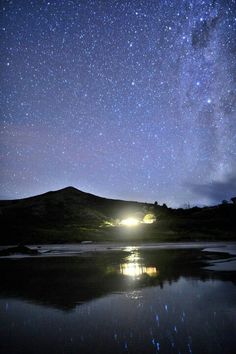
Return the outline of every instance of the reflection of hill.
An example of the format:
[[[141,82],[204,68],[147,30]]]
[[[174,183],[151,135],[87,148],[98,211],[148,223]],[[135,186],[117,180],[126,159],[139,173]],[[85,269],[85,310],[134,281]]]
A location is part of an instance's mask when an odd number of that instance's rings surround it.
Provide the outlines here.
[[[78,303],[87,301],[110,293],[136,289],[148,286],[155,286],[164,287],[166,282],[171,283],[177,281],[180,277],[193,278],[204,280],[211,279],[219,279],[232,281],[233,272],[229,273],[227,272],[221,273],[207,271],[201,268],[210,259],[222,258],[222,254],[215,254],[203,252],[196,250],[152,250],[139,253],[139,263],[143,265],[143,269],[150,267],[158,269],[157,273],[150,275],[144,273],[134,277],[125,275],[120,272],[120,264],[127,264],[127,253],[121,252],[99,254],[95,256],[66,257],[50,258],[34,258],[18,260],[12,260],[2,259],[0,263],[1,280],[0,297],[13,297],[67,310],[74,308]]]

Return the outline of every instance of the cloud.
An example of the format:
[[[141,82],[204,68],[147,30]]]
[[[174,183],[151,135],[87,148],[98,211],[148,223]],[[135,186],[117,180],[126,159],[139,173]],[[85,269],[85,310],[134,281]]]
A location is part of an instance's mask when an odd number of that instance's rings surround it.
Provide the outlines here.
[[[198,195],[199,197],[203,197],[210,200],[210,201],[214,203],[218,203],[225,199],[230,201],[231,197],[232,197],[236,196],[236,175],[232,176],[232,175],[227,177],[224,181],[214,181],[210,183],[202,184],[192,184],[191,183],[190,188],[193,193]]]
[[[209,20],[205,20],[197,24],[196,28],[193,29],[192,34],[192,43],[193,47],[198,48],[203,48],[207,47],[208,43],[209,43],[211,38],[211,34],[214,30],[217,24],[219,18],[217,17],[216,17]]]

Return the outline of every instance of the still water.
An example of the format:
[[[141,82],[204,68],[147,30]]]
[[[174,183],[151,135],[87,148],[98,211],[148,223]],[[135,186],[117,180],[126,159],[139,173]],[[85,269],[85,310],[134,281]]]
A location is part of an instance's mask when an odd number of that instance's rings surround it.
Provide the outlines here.
[[[0,353],[79,353],[83,354],[90,353],[182,353],[209,353],[236,353],[236,271],[234,267],[235,255],[213,249],[155,249],[141,250],[135,247],[127,247],[124,251],[91,253],[67,257],[38,257],[15,259],[0,259],[1,284],[0,289]],[[225,264],[231,264],[230,270],[225,269]]]

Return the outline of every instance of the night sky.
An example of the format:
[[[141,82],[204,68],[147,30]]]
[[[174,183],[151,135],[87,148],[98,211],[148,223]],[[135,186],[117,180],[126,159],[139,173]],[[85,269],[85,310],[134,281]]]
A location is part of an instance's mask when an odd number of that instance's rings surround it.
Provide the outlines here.
[[[1,12],[1,119],[1,159],[0,198],[20,198],[70,186],[95,194],[107,197],[164,203],[170,206],[213,204],[236,195],[236,1],[134,0],[93,0],[75,1],[12,0],[2,1]]]

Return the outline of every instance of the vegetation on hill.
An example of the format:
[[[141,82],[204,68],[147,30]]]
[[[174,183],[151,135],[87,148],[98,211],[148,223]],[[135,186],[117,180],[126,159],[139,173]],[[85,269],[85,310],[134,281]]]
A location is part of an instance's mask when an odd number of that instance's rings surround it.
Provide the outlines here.
[[[224,203],[212,207],[180,209],[170,209],[166,205],[160,206],[155,202],[154,204],[108,199],[82,192],[72,187],[24,199],[7,201],[0,201],[0,213],[1,231],[0,244],[80,242],[84,240],[101,241],[151,241],[156,242],[160,241],[199,240],[207,240],[234,239],[236,232],[236,205],[232,199],[232,203]],[[128,218],[137,220],[137,226],[126,225],[124,221]]]

